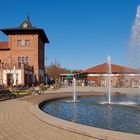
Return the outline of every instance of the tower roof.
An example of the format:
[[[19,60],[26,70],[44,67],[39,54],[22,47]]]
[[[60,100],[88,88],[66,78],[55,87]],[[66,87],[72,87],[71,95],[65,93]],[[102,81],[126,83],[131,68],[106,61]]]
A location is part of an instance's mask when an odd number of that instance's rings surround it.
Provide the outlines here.
[[[3,33],[7,35],[14,34],[28,34],[26,33],[31,34],[39,34],[44,41],[45,43],[49,43],[49,42],[48,38],[43,29],[39,28],[36,28],[34,25],[33,27],[30,21],[29,17],[27,17],[22,23],[19,27],[15,28],[10,28],[0,29],[0,31],[4,32]]]
[[[33,27],[30,21],[29,17],[27,17],[19,27],[20,28],[25,28],[23,29],[28,28],[32,29],[30,28],[36,28],[34,27]]]

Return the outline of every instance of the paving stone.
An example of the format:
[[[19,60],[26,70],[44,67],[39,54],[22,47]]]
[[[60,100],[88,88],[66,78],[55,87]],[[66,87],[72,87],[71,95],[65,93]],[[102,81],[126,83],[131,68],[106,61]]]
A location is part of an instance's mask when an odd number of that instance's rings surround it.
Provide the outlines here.
[[[43,95],[31,96],[29,96],[17,99],[4,101],[0,102],[0,140],[97,140],[97,139],[79,134],[74,132],[59,128],[49,124],[42,120],[40,118],[44,117],[42,116],[38,117],[32,112],[35,110],[31,110],[31,107],[36,105],[36,103],[49,96],[51,99],[54,95],[57,96],[65,96],[66,93],[58,94],[60,92],[65,92],[65,90],[70,91],[73,89],[69,87],[69,89],[62,89],[57,91],[51,90],[53,91],[47,91],[47,93]],[[83,90],[85,91],[89,90],[87,88]],[[95,89],[91,88],[90,87],[90,91]],[[71,93],[67,93],[68,96]],[[80,92],[83,88],[79,90]],[[102,89],[98,89],[98,91],[100,90]],[[136,138],[132,139],[135,140],[135,139]]]

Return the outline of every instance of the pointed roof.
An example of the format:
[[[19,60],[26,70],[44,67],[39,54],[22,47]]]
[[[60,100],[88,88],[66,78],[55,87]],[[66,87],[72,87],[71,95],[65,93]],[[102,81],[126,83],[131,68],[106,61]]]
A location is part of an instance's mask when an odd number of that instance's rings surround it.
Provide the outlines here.
[[[33,27],[28,16],[27,17],[24,21],[19,27],[20,28],[31,28],[29,29],[34,28],[36,27]]]
[[[19,27],[15,28],[10,28],[0,29],[0,31],[4,32],[3,33],[7,35],[14,34],[28,34],[26,33],[31,34],[39,34],[44,41],[45,43],[49,43],[49,42],[48,38],[43,29],[39,28],[36,28],[34,25],[33,27],[30,21],[29,17],[27,17],[22,23]]]
[[[136,69],[131,68],[118,65],[112,64],[111,63],[111,67],[112,73],[138,73],[139,71],[140,70]],[[93,67],[87,69],[81,72],[84,73],[107,73],[108,69],[108,64],[106,63],[102,63],[104,64],[97,65]]]

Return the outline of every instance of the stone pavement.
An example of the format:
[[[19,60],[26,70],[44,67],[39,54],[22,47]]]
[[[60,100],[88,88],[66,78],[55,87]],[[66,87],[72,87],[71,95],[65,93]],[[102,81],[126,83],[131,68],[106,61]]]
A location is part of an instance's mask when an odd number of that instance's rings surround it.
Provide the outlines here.
[[[106,92],[107,94],[108,90],[106,87],[99,87],[85,86],[77,86],[76,89],[77,92]],[[112,86],[112,92],[118,92],[127,94],[132,93],[130,94],[135,93],[137,94],[138,92],[140,95],[140,88],[113,88]],[[59,89],[55,90],[56,89],[50,89],[45,91],[44,93],[52,93],[56,92],[54,93],[63,92],[73,92],[73,87],[71,86],[66,86],[68,87],[63,87]]]
[[[26,99],[17,99],[1,102],[0,103],[0,140],[66,140],[70,139],[72,140],[77,139],[81,140],[80,139],[86,140],[90,139],[90,137],[84,136],[82,136],[78,134],[66,131],[67,130],[60,129],[56,127],[49,125],[48,124],[41,121],[37,118],[30,112],[29,108],[37,96],[34,96],[30,97],[26,97]]]
[[[81,134],[77,132],[65,130],[50,124],[43,121],[39,118],[36,116],[40,114],[35,115],[33,112],[32,107],[36,107],[35,105],[39,102],[44,99],[51,98],[53,98],[54,94],[58,92],[66,92],[66,91],[70,92],[72,91],[72,87],[67,87],[69,88],[62,88],[58,90],[50,90],[46,91],[46,94],[40,95],[36,95],[26,96],[21,98],[10,100],[0,102],[0,140],[95,140],[99,139],[94,137]],[[94,91],[94,89],[90,88],[77,87],[77,91]],[[133,140],[138,139],[136,140],[140,140],[139,134],[138,136],[134,137]],[[106,139],[111,140],[106,137],[104,140]],[[98,90],[102,92],[102,89]],[[126,139],[122,139],[120,140],[124,140]]]

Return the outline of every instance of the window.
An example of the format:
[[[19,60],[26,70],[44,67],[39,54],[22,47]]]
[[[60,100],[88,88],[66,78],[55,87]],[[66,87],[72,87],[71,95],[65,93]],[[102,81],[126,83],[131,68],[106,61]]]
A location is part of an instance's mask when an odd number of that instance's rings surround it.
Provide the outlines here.
[[[17,42],[18,46],[29,46],[30,44],[30,40],[18,40]]]
[[[24,56],[22,56],[22,63],[24,63]]]
[[[28,55],[27,57],[26,55],[25,60],[26,65],[28,65]]]
[[[18,40],[18,45],[21,46],[25,45],[25,40]]]
[[[21,58],[22,57],[18,56],[18,63],[21,63]]]
[[[30,44],[30,40],[25,40],[25,45],[29,46]]]
[[[19,45],[17,46],[21,46],[21,40],[18,40],[17,44]]]
[[[21,40],[21,46],[24,46],[25,44],[25,40]]]
[[[21,58],[22,57],[18,56],[18,67],[21,67]]]
[[[23,57],[18,56],[18,64],[21,65],[21,63],[24,63],[28,65],[29,59],[27,55],[26,57],[22,56]]]
[[[26,56],[25,59],[26,62],[28,62],[28,56]]]

